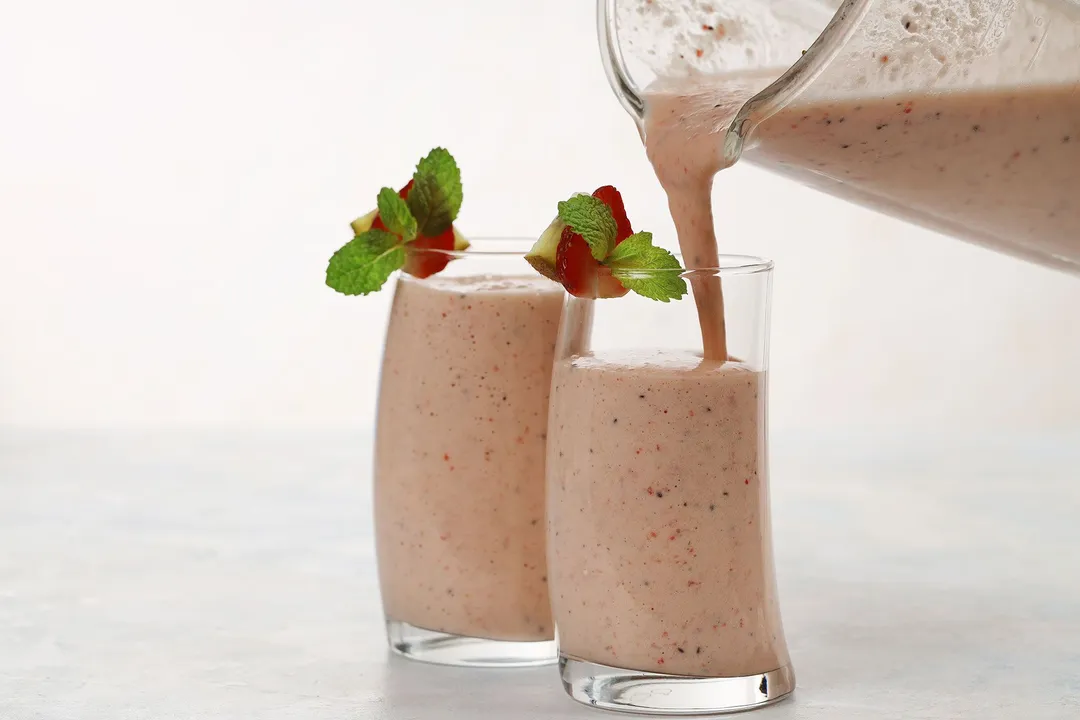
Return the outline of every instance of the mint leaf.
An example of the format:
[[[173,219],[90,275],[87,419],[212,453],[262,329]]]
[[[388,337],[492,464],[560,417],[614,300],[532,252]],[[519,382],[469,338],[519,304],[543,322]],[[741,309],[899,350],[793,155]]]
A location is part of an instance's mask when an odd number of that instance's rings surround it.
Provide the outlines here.
[[[673,299],[680,299],[687,294],[687,283],[680,277],[679,273],[673,270],[652,271],[630,270],[612,270],[613,276],[626,288],[646,298],[667,302]]]
[[[326,273],[326,284],[333,289],[347,295],[366,295],[380,289],[392,273],[403,266],[405,261],[405,249],[401,239],[388,231],[372,229],[358,235],[336,252],[330,260]]]
[[[686,282],[680,275],[682,268],[675,256],[667,250],[652,245],[652,234],[647,232],[639,232],[625,240],[616,247],[605,263],[623,286],[636,293],[645,297],[665,302],[682,297],[688,292]]]
[[[559,217],[575,232],[581,235],[589,246],[593,257],[598,261],[602,262],[607,258],[615,244],[617,233],[617,225],[612,213],[606,204],[599,199],[588,195],[576,195],[565,201],[559,202],[558,207]]]
[[[617,245],[605,262],[609,267],[648,268],[650,259],[657,251],[666,253],[673,261],[675,257],[661,249],[654,246],[652,233],[646,232],[638,232]],[[679,267],[676,259],[674,264]]]
[[[408,195],[407,204],[412,216],[416,219],[419,234],[428,237],[435,237],[445,232],[457,217],[463,198],[463,191],[459,169],[452,155],[444,148],[436,148],[419,162],[413,177],[414,184]]]
[[[380,190],[377,201],[378,213],[383,223],[391,233],[401,236],[404,242],[411,242],[417,235],[417,222],[410,211],[406,201],[400,197],[398,193],[389,187],[385,187]]]

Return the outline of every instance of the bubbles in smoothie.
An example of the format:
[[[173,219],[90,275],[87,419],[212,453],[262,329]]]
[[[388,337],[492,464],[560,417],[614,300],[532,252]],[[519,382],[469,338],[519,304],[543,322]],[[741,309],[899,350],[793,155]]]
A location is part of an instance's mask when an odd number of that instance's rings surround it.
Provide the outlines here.
[[[539,275],[529,275],[523,272],[521,276],[497,276],[479,275],[469,276],[435,275],[422,281],[431,289],[444,292],[465,293],[487,292],[496,293],[515,292],[519,291],[531,293],[548,291],[562,293],[561,286]],[[403,276],[403,282],[420,282],[409,276]]]
[[[659,376],[672,376],[690,373],[750,373],[755,372],[742,362],[732,361],[725,363],[705,359],[700,352],[648,349],[627,349],[625,350],[608,350],[601,353],[577,356],[572,359],[571,364],[573,368],[603,372],[624,373],[630,371],[639,374],[653,374]]]
[[[619,0],[617,7],[617,22],[620,44],[625,54],[643,64],[655,75],[663,77],[681,77],[757,67],[781,67],[791,64],[818,35],[839,3],[835,0],[777,0],[770,2],[755,0]]]
[[[996,0],[906,0],[876,6],[863,20],[851,38],[819,80],[814,94],[836,98],[837,94],[858,95],[869,85],[878,93],[994,87],[1021,82],[1026,84],[1058,82],[1075,74],[1075,52],[1080,39],[1080,29],[1068,8],[1069,3],[1003,2]]]
[[[884,92],[993,86],[1020,81],[1050,83],[1075,75],[1075,53],[1080,40],[1075,4],[1069,0],[1002,2],[998,0],[900,0],[875,4],[819,80],[812,93],[827,96],[865,94],[866,88]],[[643,87],[655,78],[680,79],[770,69],[776,78],[816,41],[840,5],[840,0],[616,0],[618,40],[634,81]]]

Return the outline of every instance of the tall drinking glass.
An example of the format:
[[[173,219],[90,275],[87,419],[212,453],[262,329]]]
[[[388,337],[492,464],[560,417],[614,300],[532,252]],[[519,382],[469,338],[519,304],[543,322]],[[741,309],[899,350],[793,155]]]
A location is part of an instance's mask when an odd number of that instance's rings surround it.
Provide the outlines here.
[[[772,703],[790,694],[796,685],[782,627],[774,570],[769,504],[767,429],[768,324],[772,265],[757,258],[727,256],[713,269],[643,271],[681,274],[693,291],[721,286],[728,359],[705,359],[696,303],[689,298],[664,304],[633,295],[611,300],[569,299],[564,312],[553,377],[548,454],[548,568],[564,688],[575,700],[605,709],[664,714],[693,714],[743,710]]]
[[[378,406],[375,461],[375,526],[381,592],[391,648],[406,657],[444,664],[506,667],[555,662],[555,647],[548,598],[544,535],[544,463],[551,368],[564,295],[562,287],[537,275],[523,258],[530,241],[480,240],[464,253],[410,249],[409,263],[445,269],[422,280],[404,273],[398,278],[386,338]]]

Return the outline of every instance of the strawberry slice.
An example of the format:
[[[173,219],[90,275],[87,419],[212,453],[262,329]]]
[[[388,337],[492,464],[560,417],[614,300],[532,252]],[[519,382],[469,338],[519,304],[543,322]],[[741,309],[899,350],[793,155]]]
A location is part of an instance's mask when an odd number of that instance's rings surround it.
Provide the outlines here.
[[[611,273],[609,269],[600,265],[594,258],[588,245],[581,235],[566,227],[563,231],[556,254],[556,272],[557,278],[569,293],[578,297],[593,298],[614,298],[624,296],[628,291]]]
[[[601,266],[599,270],[597,285],[597,297],[602,298],[617,298],[626,295],[630,290],[623,286],[607,267]]]
[[[592,195],[603,202],[611,210],[617,225],[616,245],[634,234],[633,230],[627,215],[621,194],[613,185],[599,187]]]
[[[455,234],[452,227],[436,237],[419,236],[412,242],[406,245],[406,259],[404,267],[404,271],[418,278],[426,278],[443,270],[453,257],[447,252],[455,250]]]
[[[596,297],[596,281],[599,264],[592,255],[589,246],[581,235],[566,226],[563,230],[557,250],[556,261],[556,273],[559,280],[568,292],[579,297]]]

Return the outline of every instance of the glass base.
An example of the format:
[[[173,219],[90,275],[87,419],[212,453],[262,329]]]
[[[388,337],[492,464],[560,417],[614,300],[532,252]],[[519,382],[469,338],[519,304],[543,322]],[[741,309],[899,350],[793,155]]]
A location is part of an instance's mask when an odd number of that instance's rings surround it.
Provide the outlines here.
[[[661,674],[616,668],[559,655],[560,672],[564,689],[574,700],[593,707],[622,712],[657,715],[706,715],[747,711],[778,702],[791,694],[795,687],[795,675],[790,665],[768,672],[745,677],[723,678],[707,678]]]
[[[557,657],[556,641],[504,641],[449,634],[420,628],[401,621],[387,619],[386,626],[390,647],[395,653],[410,659],[435,664],[470,667],[505,668],[542,666],[556,663]]]

